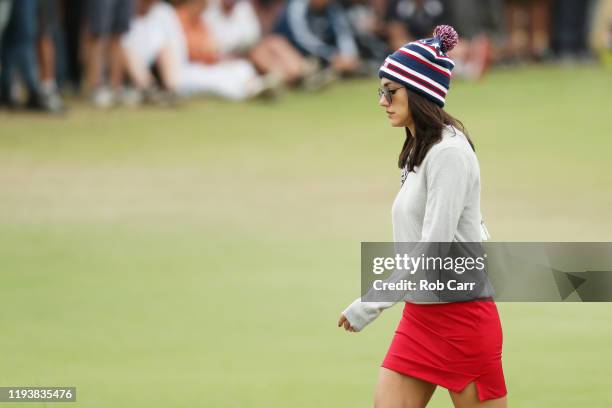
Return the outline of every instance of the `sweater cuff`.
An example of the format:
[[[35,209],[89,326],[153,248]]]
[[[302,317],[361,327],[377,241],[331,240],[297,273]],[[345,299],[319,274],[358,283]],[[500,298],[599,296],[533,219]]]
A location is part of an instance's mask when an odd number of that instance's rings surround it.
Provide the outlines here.
[[[392,306],[396,303],[392,302],[362,302],[360,297],[345,309],[342,313],[347,319],[355,331],[358,332],[377,318],[383,310]]]

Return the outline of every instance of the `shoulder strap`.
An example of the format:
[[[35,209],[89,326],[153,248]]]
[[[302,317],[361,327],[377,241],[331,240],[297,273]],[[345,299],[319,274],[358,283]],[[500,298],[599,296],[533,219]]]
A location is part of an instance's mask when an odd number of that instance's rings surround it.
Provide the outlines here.
[[[491,239],[491,235],[490,235],[488,230],[484,222],[484,219],[481,219],[481,237],[482,241],[486,241]]]

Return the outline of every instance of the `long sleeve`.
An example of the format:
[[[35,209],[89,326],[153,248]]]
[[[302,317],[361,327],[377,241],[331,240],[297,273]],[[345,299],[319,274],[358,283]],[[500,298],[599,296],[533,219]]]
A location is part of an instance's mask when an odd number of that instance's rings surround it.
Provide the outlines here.
[[[304,0],[290,0],[287,9],[287,18],[292,36],[295,42],[308,53],[312,55],[323,59],[329,61],[337,51],[334,47],[326,44],[318,38],[314,34],[309,27],[308,22],[308,1]]]
[[[464,209],[470,181],[470,168],[466,151],[458,147],[450,146],[435,152],[433,156],[428,158],[426,169],[427,201],[421,237],[422,242],[452,242],[462,213]]]
[[[347,17],[343,9],[338,5],[330,5],[331,9],[333,26],[336,36],[336,44],[338,47],[340,54],[347,56],[352,56],[354,57],[358,56],[358,49],[355,40],[354,35]]]
[[[399,291],[378,292],[372,289],[367,293],[354,301],[343,311],[343,314],[348,320],[356,331],[360,331],[366,326],[372,322],[381,314],[383,310],[390,308],[398,302],[407,300],[416,301],[420,300],[412,298],[410,293]],[[385,279],[385,283],[396,283],[407,279],[413,281],[424,273],[420,270],[413,271],[401,270],[395,270],[389,278]],[[410,253],[417,257],[422,254],[426,254],[435,253],[439,250],[438,245],[427,242],[420,242],[410,248]],[[421,301],[431,302],[437,300],[430,297],[424,297]],[[363,301],[363,299],[376,299],[376,301]]]
[[[411,251],[418,255],[431,253],[439,256],[446,246],[441,246],[436,243],[448,243],[453,242],[460,218],[465,208],[468,194],[474,178],[473,169],[470,164],[469,152],[465,149],[457,146],[449,145],[431,151],[426,163],[423,163],[426,191],[425,208],[420,241]],[[403,300],[401,291],[390,295],[385,295],[384,299],[390,301],[362,302],[360,298],[354,301],[343,313],[355,330],[359,331],[376,319],[384,310]],[[395,271],[387,281],[392,282],[400,281],[407,277],[405,271]],[[367,294],[362,297],[369,300],[375,297]],[[417,200],[417,196],[411,199]]]
[[[383,310],[391,307],[398,302],[362,302],[360,297],[358,298],[345,309],[342,313],[347,319],[355,331],[358,332],[377,318],[381,314]]]

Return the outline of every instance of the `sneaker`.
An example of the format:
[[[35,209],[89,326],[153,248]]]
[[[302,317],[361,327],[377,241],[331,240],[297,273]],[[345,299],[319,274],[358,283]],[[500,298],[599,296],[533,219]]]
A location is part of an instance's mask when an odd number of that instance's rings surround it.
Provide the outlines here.
[[[155,86],[151,86],[141,91],[142,103],[149,105],[159,105],[161,100],[162,94],[161,90]]]
[[[60,114],[65,112],[65,108],[62,100],[59,93],[55,92],[48,95],[42,92],[38,92],[30,95],[27,101],[25,108],[29,110],[54,114]]]
[[[275,73],[270,73],[265,75],[258,78],[252,92],[251,97],[272,100],[278,99],[283,91],[283,82],[282,78],[279,74]]]
[[[112,107],[116,104],[116,97],[115,93],[111,90],[105,87],[100,87],[93,91],[90,98],[91,101],[94,106],[101,109],[108,109]]]
[[[143,92],[135,88],[128,87],[121,90],[118,94],[118,98],[121,105],[132,108],[140,106],[144,102],[144,97]]]
[[[322,89],[327,87],[338,80],[339,76],[333,68],[329,67],[317,71],[303,78],[301,86],[305,91],[312,92],[318,91]]]
[[[160,92],[158,103],[159,106],[170,107],[175,107],[179,106],[181,102],[181,98],[177,92],[169,90],[164,90]]]
[[[54,113],[62,113],[66,111],[66,107],[60,94],[57,90],[52,90],[48,92],[43,92],[44,103],[47,107],[48,111]]]

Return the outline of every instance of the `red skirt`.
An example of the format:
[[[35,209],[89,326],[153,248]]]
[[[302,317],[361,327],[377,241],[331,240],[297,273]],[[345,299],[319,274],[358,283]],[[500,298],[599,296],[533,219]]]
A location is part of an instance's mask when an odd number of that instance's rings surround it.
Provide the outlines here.
[[[439,385],[454,392],[461,392],[470,382],[476,382],[479,401],[500,398],[507,394],[501,360],[503,339],[500,321],[496,305],[492,300],[486,301],[475,301],[439,304],[413,304],[406,301],[402,317],[382,366],[393,371]]]

